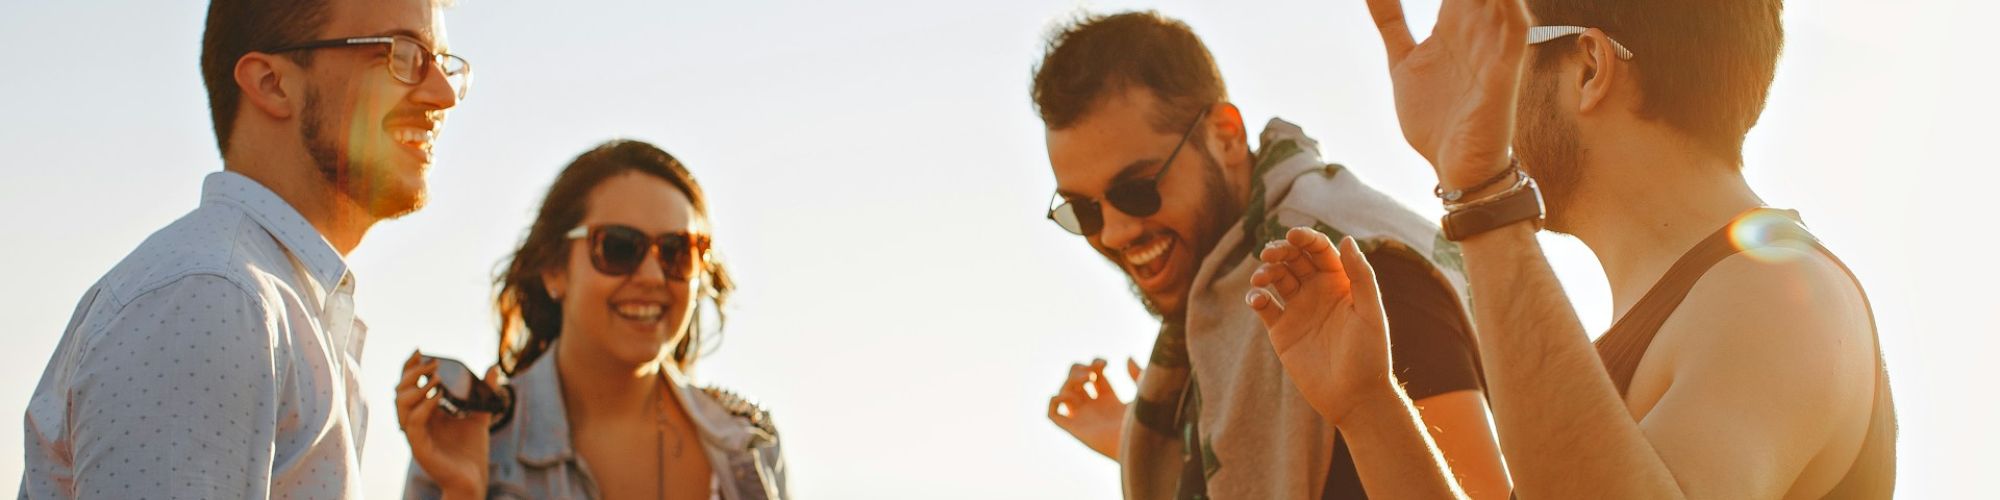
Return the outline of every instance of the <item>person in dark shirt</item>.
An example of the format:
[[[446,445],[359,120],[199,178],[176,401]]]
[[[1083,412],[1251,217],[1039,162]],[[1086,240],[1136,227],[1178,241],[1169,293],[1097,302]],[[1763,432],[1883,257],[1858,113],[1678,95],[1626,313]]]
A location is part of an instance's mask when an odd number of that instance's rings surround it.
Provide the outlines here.
[[[1048,155],[1058,188],[1048,216],[1128,274],[1143,303],[1163,321],[1148,367],[1127,363],[1140,388],[1130,404],[1121,402],[1105,380],[1103,360],[1071,366],[1069,378],[1050,400],[1048,417],[1094,450],[1119,461],[1127,498],[1359,498],[1393,476],[1361,477],[1371,455],[1382,453],[1380,436],[1337,430],[1311,408],[1288,379],[1253,312],[1243,305],[1259,249],[1295,224],[1361,237],[1385,265],[1385,288],[1396,329],[1397,378],[1421,407],[1421,417],[1436,437],[1409,443],[1421,454],[1438,447],[1462,470],[1466,489],[1499,499],[1510,493],[1487,417],[1472,336],[1461,303],[1457,248],[1440,238],[1436,227],[1361,183],[1355,171],[1320,160],[1317,144],[1295,125],[1273,118],[1258,135],[1255,151],[1240,111],[1230,103],[1207,49],[1185,24],[1148,12],[1087,17],[1054,33],[1033,81],[1033,100],[1047,127]]]

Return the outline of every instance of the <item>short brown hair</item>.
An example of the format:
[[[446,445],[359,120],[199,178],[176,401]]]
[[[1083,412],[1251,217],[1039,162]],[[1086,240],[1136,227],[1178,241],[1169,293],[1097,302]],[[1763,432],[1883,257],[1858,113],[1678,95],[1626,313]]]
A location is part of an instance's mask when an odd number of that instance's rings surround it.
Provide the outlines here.
[[[201,71],[207,92],[218,148],[226,154],[240,103],[241,94],[233,75],[237,61],[250,52],[270,50],[279,47],[309,41],[323,29],[327,21],[329,6],[328,0],[212,0],[209,5],[200,58]],[[286,54],[301,65],[310,65],[311,51],[301,51]]]
[[[1087,15],[1052,31],[1047,40],[1044,57],[1034,70],[1032,96],[1036,109],[1048,128],[1056,131],[1071,126],[1104,97],[1136,85],[1150,90],[1163,104],[1152,124],[1162,132],[1178,133],[1202,109],[1227,99],[1226,88],[1209,50],[1185,23],[1146,10],[1107,15]]]
[[[1637,113],[1643,118],[1660,121],[1693,137],[1703,149],[1740,162],[1744,138],[1762,115],[1783,43],[1782,0],[1527,0],[1537,25],[1568,25],[1598,28],[1637,55],[1631,60],[1642,98]],[[1536,68],[1548,68],[1562,59],[1550,56],[1575,45],[1548,44],[1536,50]]]

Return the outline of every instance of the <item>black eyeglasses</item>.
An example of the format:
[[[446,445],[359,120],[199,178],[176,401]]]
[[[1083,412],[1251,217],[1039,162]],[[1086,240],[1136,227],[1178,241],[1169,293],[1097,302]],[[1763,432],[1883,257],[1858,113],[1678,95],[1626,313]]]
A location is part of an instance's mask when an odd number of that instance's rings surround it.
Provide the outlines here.
[[[397,80],[410,85],[420,85],[433,66],[440,68],[458,99],[464,99],[469,91],[471,72],[469,62],[456,55],[445,53],[435,53],[421,42],[406,36],[396,35],[322,40],[309,42],[263,51],[272,54],[294,51],[342,47],[354,47],[387,44],[389,48],[387,55],[389,72]]]
[[[1113,185],[1105,192],[1103,199],[1121,212],[1134,217],[1145,217],[1153,215],[1160,209],[1162,200],[1158,187],[1159,180],[1164,176],[1173,163],[1179,152],[1202,122],[1208,109],[1204,108],[1197,115],[1194,122],[1190,124],[1157,173],[1148,178],[1127,180]],[[1075,234],[1089,236],[1097,234],[1103,227],[1103,215],[1102,206],[1097,200],[1083,197],[1069,198],[1057,193],[1053,199],[1047,217],[1064,229]]]
[[[589,244],[591,261],[595,269],[608,276],[624,276],[633,274],[643,265],[645,258],[656,250],[660,265],[669,280],[683,281],[692,278],[706,260],[711,240],[706,235],[678,232],[650,235],[631,227],[622,225],[579,226],[566,234],[565,239],[586,239]]]

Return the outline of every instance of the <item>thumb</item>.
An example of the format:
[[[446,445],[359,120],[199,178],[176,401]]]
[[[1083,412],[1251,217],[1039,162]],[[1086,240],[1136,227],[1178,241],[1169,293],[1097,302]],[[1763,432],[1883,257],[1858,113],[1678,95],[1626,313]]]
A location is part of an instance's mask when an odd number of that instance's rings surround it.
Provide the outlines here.
[[[1136,383],[1140,380],[1142,373],[1142,367],[1138,364],[1134,358],[1128,357],[1127,364],[1128,371],[1132,380]]]
[[[495,366],[490,367],[484,377],[484,381],[490,386],[497,389],[503,387],[507,382],[507,376],[498,364],[493,365]]]
[[[1104,375],[1103,371],[1108,363],[1101,358],[1094,361],[1091,367],[1091,382],[1093,390],[1096,392],[1096,397],[1102,398],[1109,397],[1115,398],[1115,392],[1109,382],[1108,378]]]
[[[1371,264],[1352,237],[1342,239],[1340,256],[1350,282],[1356,312],[1361,315],[1361,320],[1386,324],[1386,318],[1381,301],[1376,276]]]

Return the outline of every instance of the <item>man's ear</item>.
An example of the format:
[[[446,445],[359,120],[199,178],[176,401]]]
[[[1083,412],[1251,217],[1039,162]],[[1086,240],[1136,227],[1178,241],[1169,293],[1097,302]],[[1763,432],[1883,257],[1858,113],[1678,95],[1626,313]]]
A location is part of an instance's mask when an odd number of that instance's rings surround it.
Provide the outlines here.
[[[1577,112],[1581,114],[1597,110],[1612,95],[1614,82],[1624,77],[1623,72],[1626,62],[1618,58],[1616,49],[1607,34],[1592,28],[1579,36],[1578,47],[1582,52],[1579,62],[1583,65],[1578,85],[1579,97]]]
[[[291,118],[303,104],[303,69],[290,59],[285,57],[257,52],[251,52],[238,59],[233,75],[247,109],[253,109],[274,119],[281,120]]]
[[[1225,165],[1229,164],[1227,160],[1231,158],[1248,157],[1247,129],[1239,109],[1231,103],[1223,102],[1212,106],[1206,119],[1209,132],[1209,149],[1216,152]]]

